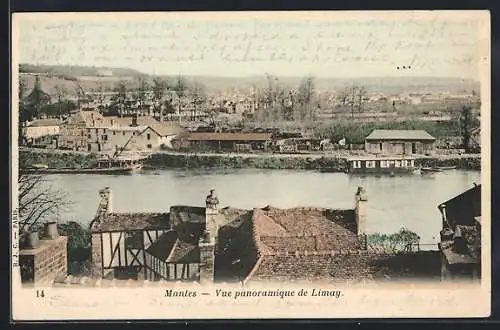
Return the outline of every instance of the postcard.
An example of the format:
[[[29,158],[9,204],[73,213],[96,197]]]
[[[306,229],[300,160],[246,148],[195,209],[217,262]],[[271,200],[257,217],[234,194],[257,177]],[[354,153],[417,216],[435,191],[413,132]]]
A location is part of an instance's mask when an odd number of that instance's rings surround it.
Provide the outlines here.
[[[94,320],[163,320],[304,318],[479,317],[490,316],[491,287],[490,224],[490,16],[488,11],[395,11],[323,12],[14,13],[12,17],[12,118],[11,293],[13,321]]]

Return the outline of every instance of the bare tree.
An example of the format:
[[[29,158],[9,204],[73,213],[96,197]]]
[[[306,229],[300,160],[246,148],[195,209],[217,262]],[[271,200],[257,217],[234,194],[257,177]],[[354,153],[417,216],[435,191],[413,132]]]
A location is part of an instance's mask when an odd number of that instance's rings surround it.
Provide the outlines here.
[[[314,101],[314,79],[311,77],[307,77],[300,82],[298,94],[298,101],[300,108],[300,120],[314,119],[314,109],[313,105]]]
[[[192,119],[196,121],[198,111],[203,105],[206,101],[206,97],[205,86],[204,86],[199,82],[195,81],[192,86],[191,89],[190,93],[192,98],[192,103],[193,107],[192,114],[193,112]]]
[[[54,188],[43,175],[20,174],[18,178],[18,193],[19,209],[18,209],[20,221],[19,220],[21,234],[35,230],[39,226],[41,222],[50,218],[56,217],[60,211],[66,210],[71,204],[67,199],[67,194],[60,190]]]
[[[182,109],[182,103],[184,99],[184,97],[186,93],[187,88],[187,84],[185,80],[182,76],[178,76],[174,85],[173,89],[176,93],[177,95],[178,109],[178,113],[179,119]]]
[[[118,108],[118,110],[120,117],[122,117],[127,109],[128,95],[128,89],[127,82],[124,80],[120,80],[122,81],[119,81],[114,89],[114,95],[112,99],[112,102],[114,106]]]
[[[365,87],[361,86],[358,90],[357,103],[357,112],[360,113],[363,111],[363,105],[364,99],[366,95],[367,91],[366,91]]]
[[[61,117],[62,115],[63,100],[64,102],[67,96],[67,91],[65,87],[61,85],[57,85],[54,87],[55,93],[55,95],[57,99],[58,105],[58,116]]]
[[[104,112],[105,91],[105,90],[104,86],[101,80],[99,79],[98,83],[97,84],[97,88],[95,89],[96,97],[98,104],[98,109],[100,113]]]
[[[81,84],[77,83],[77,86],[75,92],[77,99],[77,104],[79,109],[81,109],[81,107],[82,103],[87,101],[87,94],[83,87],[82,88]]]
[[[169,88],[169,86],[168,82],[158,77],[153,80],[152,89],[153,94],[152,97],[153,109],[154,115],[158,114],[161,122],[163,120],[162,105],[162,101],[164,97],[165,93]]]
[[[138,111],[140,112],[144,111],[144,109],[146,102],[150,86],[145,77],[139,76],[137,79],[137,86],[136,91],[134,94],[134,98],[138,105]]]

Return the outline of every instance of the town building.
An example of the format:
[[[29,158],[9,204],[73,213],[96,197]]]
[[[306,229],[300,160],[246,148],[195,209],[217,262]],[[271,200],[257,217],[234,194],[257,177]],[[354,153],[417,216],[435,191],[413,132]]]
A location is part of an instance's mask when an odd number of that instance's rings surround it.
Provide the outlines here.
[[[148,125],[138,125],[137,119],[133,119],[131,125],[127,126],[117,126],[93,127],[87,129],[88,137],[88,151],[106,152],[127,151],[148,151],[157,150],[161,148],[172,148],[171,141],[181,130],[180,126],[174,124],[162,123],[156,123]]]
[[[46,145],[47,141],[50,141],[49,145],[53,145],[57,147],[53,141],[53,140],[57,141],[56,137],[59,135],[60,127],[60,120],[56,119],[38,119],[30,122],[26,122],[21,128],[23,141],[21,141],[22,144],[33,145],[38,145],[42,144]]]
[[[97,111],[84,111],[80,110],[68,118],[60,127],[60,134],[58,143],[60,147],[58,148],[79,151],[84,151],[88,149],[88,136],[87,129],[94,126],[97,120],[103,120],[103,116]]]
[[[432,136],[424,130],[379,130],[377,129],[365,138],[365,151],[374,154],[397,154],[401,155],[416,154],[433,154],[435,151],[435,144],[436,138]]]
[[[471,280],[480,279],[481,275],[481,185],[475,185],[474,187],[440,204],[438,207],[442,217],[442,229],[440,233],[441,239],[439,245],[440,250],[442,254],[442,268],[441,272],[442,280],[446,280],[467,279]]]
[[[168,213],[118,213],[113,211],[110,187],[100,191],[101,200],[95,219],[91,222],[92,244],[92,271],[94,276],[101,278],[134,279],[138,280],[145,279],[152,280],[199,282],[214,282],[214,266],[218,231],[219,227],[231,222],[238,218],[244,211],[227,208],[218,210],[218,202],[213,191],[207,198],[205,207],[181,206],[172,206]]]
[[[206,148],[215,151],[231,151],[254,150],[267,150],[268,145],[271,141],[272,133],[255,133],[257,132],[240,133],[222,132],[224,133],[214,132],[191,132],[187,137],[190,147],[199,148]]]
[[[59,140],[59,148],[95,152],[114,152],[118,150],[126,150],[145,151],[157,149],[163,147],[171,147],[171,141],[176,135],[182,131],[181,127],[177,124],[159,121],[150,116],[136,116],[128,117],[104,116],[96,111],[78,111],[77,113],[69,117],[67,121],[61,124]]]

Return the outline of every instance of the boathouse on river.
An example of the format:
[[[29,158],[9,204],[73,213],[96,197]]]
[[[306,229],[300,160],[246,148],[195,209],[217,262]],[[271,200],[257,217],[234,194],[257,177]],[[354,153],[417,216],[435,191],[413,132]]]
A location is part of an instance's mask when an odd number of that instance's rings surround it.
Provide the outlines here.
[[[415,157],[406,155],[382,156],[366,155],[368,156],[355,156],[348,158],[348,173],[359,174],[384,174],[407,173],[413,172],[416,168],[415,163]]]
[[[432,136],[424,130],[375,130],[365,138],[365,151],[374,154],[396,154],[400,155],[423,154],[433,154],[435,151],[436,138]]]

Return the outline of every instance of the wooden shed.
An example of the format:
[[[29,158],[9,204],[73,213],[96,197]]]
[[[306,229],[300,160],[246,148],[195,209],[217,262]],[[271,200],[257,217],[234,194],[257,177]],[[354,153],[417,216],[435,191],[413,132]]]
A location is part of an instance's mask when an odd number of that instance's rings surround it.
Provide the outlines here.
[[[397,154],[401,155],[418,154],[433,154],[435,151],[436,138],[432,136],[424,130],[375,130],[365,138],[365,151],[374,154]]]

